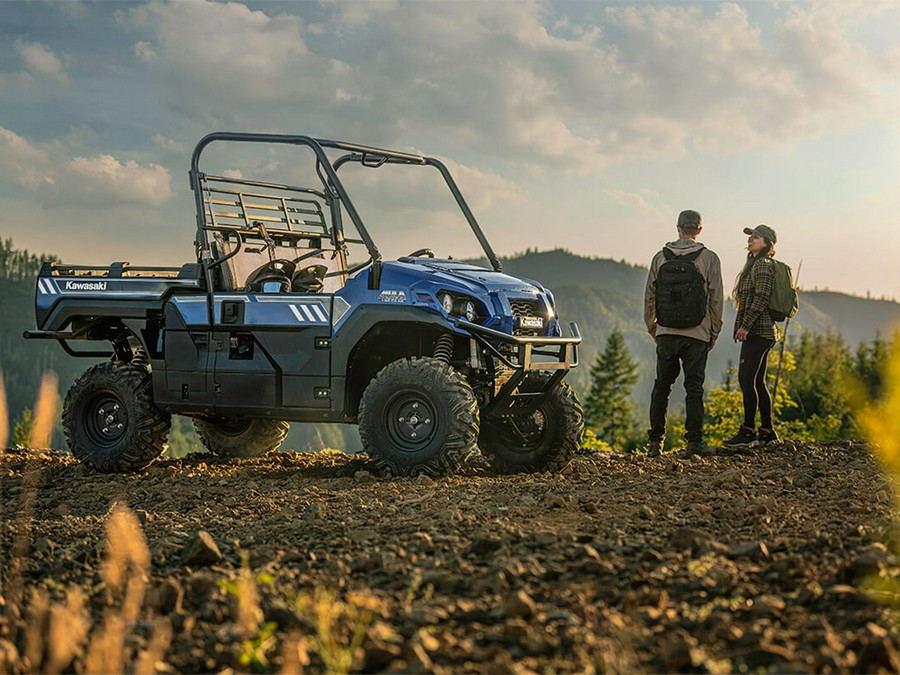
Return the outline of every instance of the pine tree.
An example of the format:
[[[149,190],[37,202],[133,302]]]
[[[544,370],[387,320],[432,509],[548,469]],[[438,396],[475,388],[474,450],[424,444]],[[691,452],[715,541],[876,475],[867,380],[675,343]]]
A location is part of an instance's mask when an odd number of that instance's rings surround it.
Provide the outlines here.
[[[587,427],[596,433],[597,437],[615,447],[623,448],[634,435],[635,421],[635,412],[631,397],[631,389],[638,379],[637,365],[628,352],[621,332],[617,327],[608,338],[603,352],[599,354],[590,371],[591,381],[591,389],[584,407]]]

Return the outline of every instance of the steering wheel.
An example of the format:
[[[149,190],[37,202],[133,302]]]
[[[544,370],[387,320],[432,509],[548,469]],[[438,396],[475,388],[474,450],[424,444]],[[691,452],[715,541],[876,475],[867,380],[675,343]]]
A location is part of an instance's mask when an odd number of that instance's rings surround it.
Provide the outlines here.
[[[430,258],[434,258],[435,256],[434,251],[429,248],[422,248],[411,253],[406,257],[417,257],[426,256]]]

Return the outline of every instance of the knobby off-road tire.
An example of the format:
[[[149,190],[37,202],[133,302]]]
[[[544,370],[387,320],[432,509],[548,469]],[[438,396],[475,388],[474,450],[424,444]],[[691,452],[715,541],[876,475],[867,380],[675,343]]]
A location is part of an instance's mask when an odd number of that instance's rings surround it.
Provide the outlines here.
[[[284,441],[289,429],[289,423],[284,421],[263,419],[215,418],[194,418],[193,423],[200,440],[209,451],[222,457],[249,458],[261,456],[276,449]]]
[[[381,471],[394,476],[443,475],[457,470],[474,450],[479,429],[479,414],[475,394],[467,381],[448,364],[441,360],[426,357],[400,360],[391,363],[381,370],[364,391],[359,410],[359,431],[364,450]]]
[[[482,423],[478,446],[497,472],[506,474],[523,472],[560,471],[570,463],[579,447],[584,427],[583,411],[572,388],[566,382],[562,382],[549,391],[533,413],[505,418],[485,419]]]
[[[62,419],[63,429],[69,448],[78,460],[100,472],[109,473],[134,472],[145,468],[164,452],[170,428],[170,415],[158,409],[153,402],[150,370],[141,364],[110,362],[93,366],[77,379],[68,392],[63,406]]]

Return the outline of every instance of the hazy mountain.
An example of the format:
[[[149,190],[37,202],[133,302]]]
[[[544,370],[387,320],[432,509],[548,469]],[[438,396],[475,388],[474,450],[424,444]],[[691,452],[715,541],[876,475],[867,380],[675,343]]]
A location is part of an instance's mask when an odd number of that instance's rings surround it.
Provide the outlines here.
[[[581,394],[586,396],[589,386],[589,367],[616,325],[623,331],[629,351],[640,362],[640,380],[634,391],[636,399],[645,400],[649,395],[655,369],[654,346],[645,329],[642,318],[643,293],[647,272],[646,268],[612,260],[582,257],[563,250],[528,252],[502,260],[504,271],[510,274],[535,279],[553,291],[562,320],[577,322],[585,340],[580,351],[581,365],[568,377]],[[63,396],[74,378],[90,365],[91,360],[70,358],[56,343],[48,341],[24,341],[21,336],[23,330],[34,327],[34,283],[0,279],[0,314],[4,319],[0,332],[0,365],[6,384],[11,416],[16,417],[23,407],[32,405],[42,372],[50,368],[59,374]],[[802,291],[799,313],[791,323],[791,333],[796,336],[799,330],[830,331],[842,334],[850,346],[890,333],[892,327],[900,324],[900,304],[890,301],[866,299],[828,291]],[[723,336],[711,354],[708,367],[708,387],[716,386],[731,363],[737,362],[739,348],[730,338],[734,317],[733,304],[726,302]],[[344,431],[333,425],[324,425],[315,432],[338,438]],[[290,438],[298,448],[309,442],[315,448],[319,442],[317,438],[306,439],[307,434]],[[355,447],[358,443],[355,433],[349,433],[347,443]]]
[[[582,366],[568,377],[582,395],[586,395],[589,385],[589,367],[616,325],[623,331],[629,351],[641,364],[641,379],[635,390],[636,398],[648,397],[655,372],[654,344],[646,332],[642,318],[644,290],[648,268],[614,260],[582,257],[564,250],[529,252],[502,260],[504,273],[535,279],[554,292],[560,316],[564,322],[577,321],[584,339],[581,355]],[[900,324],[900,303],[863,298],[829,291],[800,291],[800,311],[790,323],[789,336],[796,337],[801,330],[840,333],[851,347],[880,335],[887,336]],[[717,386],[730,364],[738,361],[739,347],[731,340],[735,311],[731,300],[726,300],[721,340],[709,356],[707,386]]]

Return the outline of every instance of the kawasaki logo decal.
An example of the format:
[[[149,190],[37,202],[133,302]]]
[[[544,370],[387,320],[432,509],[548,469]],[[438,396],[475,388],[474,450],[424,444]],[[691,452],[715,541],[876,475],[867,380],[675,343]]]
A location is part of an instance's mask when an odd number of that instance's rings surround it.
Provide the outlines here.
[[[66,281],[64,288],[67,291],[105,291],[107,288],[107,282],[103,281],[93,282],[82,282]]]

